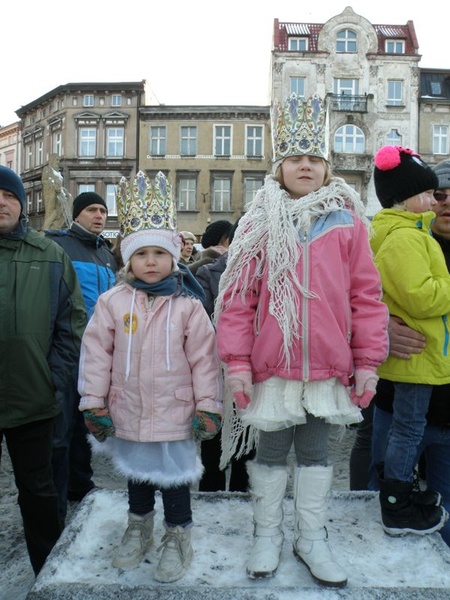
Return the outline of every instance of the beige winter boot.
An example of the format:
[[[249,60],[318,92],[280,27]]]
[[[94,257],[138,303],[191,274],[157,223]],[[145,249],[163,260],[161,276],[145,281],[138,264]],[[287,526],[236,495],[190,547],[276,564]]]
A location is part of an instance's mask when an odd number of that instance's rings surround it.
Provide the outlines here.
[[[275,573],[278,566],[284,538],[282,526],[283,516],[283,501],[286,489],[288,474],[287,467],[271,467],[253,462],[248,462],[247,467],[249,473],[250,489],[253,500],[254,540],[253,546],[247,564],[247,574],[251,579],[272,577]]]
[[[328,544],[328,535],[325,526],[329,493],[331,488],[333,472],[333,467],[313,466],[311,467],[298,467],[295,472],[294,485],[295,526],[294,545],[294,554],[307,566],[315,580],[323,586],[343,588],[347,583],[347,575],[343,568],[335,561]]]
[[[153,528],[155,511],[153,511],[141,516],[130,512],[128,514],[128,526],[122,538],[120,546],[115,550],[112,561],[113,566],[117,568],[130,569],[138,565],[142,560],[153,544]]]
[[[158,564],[156,568],[154,577],[157,581],[165,583],[173,582],[183,577],[193,558],[194,553],[191,544],[191,527],[185,528],[178,526],[176,527],[167,527],[166,531],[161,540],[162,543],[157,551],[162,551]]]

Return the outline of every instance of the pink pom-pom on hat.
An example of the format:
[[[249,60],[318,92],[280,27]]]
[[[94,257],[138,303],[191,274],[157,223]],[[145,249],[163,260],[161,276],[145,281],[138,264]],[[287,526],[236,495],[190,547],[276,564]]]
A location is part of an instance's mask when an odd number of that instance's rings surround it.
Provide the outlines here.
[[[400,165],[401,161],[401,153],[418,156],[411,149],[398,146],[385,146],[379,150],[375,156],[374,161],[375,166],[380,170],[385,171],[393,169]]]

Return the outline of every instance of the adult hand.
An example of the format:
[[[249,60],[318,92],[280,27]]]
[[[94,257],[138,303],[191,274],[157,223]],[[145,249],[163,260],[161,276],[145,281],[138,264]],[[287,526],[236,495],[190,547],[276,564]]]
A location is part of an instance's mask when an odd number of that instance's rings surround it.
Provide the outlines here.
[[[426,340],[425,336],[407,326],[402,319],[396,316],[390,316],[388,328],[389,340],[390,347],[388,352],[394,357],[409,360],[412,354],[420,354],[426,346]]]

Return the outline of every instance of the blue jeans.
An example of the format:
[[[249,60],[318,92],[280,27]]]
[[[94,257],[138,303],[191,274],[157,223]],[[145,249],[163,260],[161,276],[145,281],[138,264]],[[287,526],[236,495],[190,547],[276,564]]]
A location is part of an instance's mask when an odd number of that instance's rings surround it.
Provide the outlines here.
[[[425,452],[427,485],[428,489],[437,491],[443,496],[443,506],[450,512],[450,427],[439,427],[427,424],[421,441],[418,447],[415,459],[416,464],[423,451]],[[384,462],[390,427],[393,419],[392,414],[375,406],[373,422],[372,447],[372,460],[370,468],[370,474],[369,489],[375,491],[379,489],[375,465],[380,462]],[[450,547],[450,519],[439,532],[446,543]]]
[[[402,383],[394,383],[394,391],[393,416],[386,447],[384,473],[385,478],[408,482],[413,481],[413,474],[418,456],[418,448],[422,440],[426,424],[426,418],[433,387],[429,385]]]

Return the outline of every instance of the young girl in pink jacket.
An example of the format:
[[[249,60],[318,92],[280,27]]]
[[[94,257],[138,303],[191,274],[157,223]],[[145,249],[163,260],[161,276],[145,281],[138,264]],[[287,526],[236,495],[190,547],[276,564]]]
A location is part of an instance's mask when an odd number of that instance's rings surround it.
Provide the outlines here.
[[[332,481],[332,468],[327,461],[327,446],[331,424],[347,424],[361,421],[360,408],[368,406],[374,394],[377,381],[377,368],[387,355],[387,311],[381,300],[380,276],[373,263],[369,245],[368,224],[359,195],[341,179],[331,175],[326,150],[326,111],[321,99],[315,96],[304,102],[293,93],[284,106],[275,103],[272,113],[274,175],[269,176],[247,212],[241,219],[228,255],[227,267],[221,279],[216,307],[216,316],[219,354],[226,367],[226,383],[237,409],[239,420],[230,409],[231,419],[224,422],[222,463],[226,465],[229,455],[245,451],[247,447],[237,447],[241,438],[257,444],[256,460],[248,466],[253,497],[254,543],[247,565],[249,578],[271,577],[277,569],[283,542],[283,502],[288,478],[287,457],[293,443],[297,461],[294,480],[295,525],[294,552],[321,585],[336,587],[345,587],[348,575],[329,550],[325,524],[327,520],[327,501]]]
[[[197,454],[196,439],[211,439],[220,429],[222,412],[219,363],[214,329],[201,303],[202,289],[186,267],[177,264],[180,255],[181,239],[175,228],[175,215],[169,183],[161,172],[152,183],[140,171],[131,187],[123,177],[118,188],[118,203],[122,240],[121,249],[124,265],[124,281],[99,297],[95,310],[83,337],[79,377],[80,409],[91,432],[110,456],[116,468],[128,478],[129,513],[127,529],[113,557],[113,566],[124,569],[133,568],[141,562],[152,546],[155,494],[157,488],[162,492],[165,531],[160,548],[161,553],[154,577],[160,582],[172,582],[183,576],[194,555],[190,540],[192,519],[189,486],[200,479],[203,469]]]

